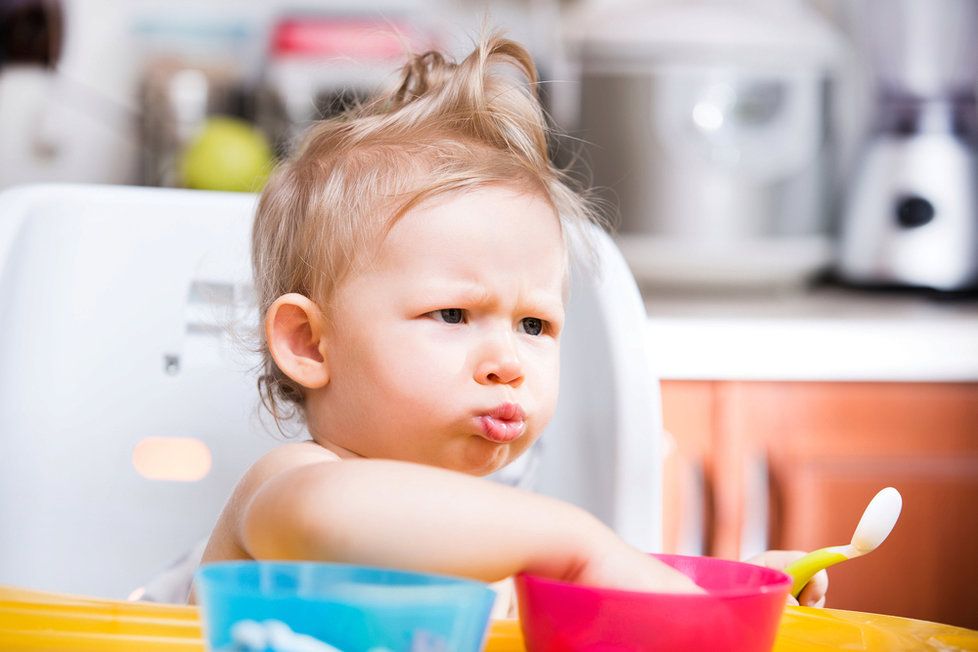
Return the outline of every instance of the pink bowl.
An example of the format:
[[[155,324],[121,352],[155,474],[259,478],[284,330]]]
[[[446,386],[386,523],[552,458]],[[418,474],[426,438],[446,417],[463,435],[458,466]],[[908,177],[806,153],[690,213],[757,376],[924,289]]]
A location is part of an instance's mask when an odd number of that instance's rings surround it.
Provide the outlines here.
[[[526,575],[516,577],[521,623],[528,652],[560,652],[578,650],[609,652],[640,652],[687,650],[723,650],[729,652],[769,652],[773,646],[779,622],[791,584],[789,577],[780,571],[744,563],[712,558],[674,555],[653,555],[687,575],[709,592],[702,595],[684,595],[622,591],[584,586]]]

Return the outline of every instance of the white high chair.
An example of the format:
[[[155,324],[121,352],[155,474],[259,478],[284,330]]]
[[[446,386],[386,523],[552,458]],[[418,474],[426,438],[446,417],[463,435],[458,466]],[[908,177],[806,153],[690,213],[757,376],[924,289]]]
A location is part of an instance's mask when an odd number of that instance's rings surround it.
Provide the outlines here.
[[[281,441],[270,419],[259,420],[253,357],[225,329],[232,319],[255,317],[238,309],[250,296],[249,241],[254,195],[108,186],[35,185],[0,192],[0,584],[121,599],[207,535],[237,479],[254,459]],[[587,281],[576,272],[563,344],[560,401],[553,421],[530,456],[501,473],[501,480],[526,485],[586,507],[641,549],[656,550],[660,546],[661,444],[658,385],[650,376],[644,352],[645,311],[633,279],[612,241],[600,232],[595,239],[602,268],[600,281]]]

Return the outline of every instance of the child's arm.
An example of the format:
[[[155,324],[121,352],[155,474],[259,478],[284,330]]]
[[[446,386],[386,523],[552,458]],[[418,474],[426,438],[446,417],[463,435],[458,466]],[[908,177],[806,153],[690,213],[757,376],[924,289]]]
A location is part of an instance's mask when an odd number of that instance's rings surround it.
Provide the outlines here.
[[[686,576],[624,543],[608,528],[586,512],[567,503],[446,470],[402,462],[379,460],[353,460],[303,465],[278,474],[259,487],[241,515],[237,537],[240,544],[253,558],[328,560],[467,576],[491,582],[521,572],[588,584],[636,590],[701,591]]]

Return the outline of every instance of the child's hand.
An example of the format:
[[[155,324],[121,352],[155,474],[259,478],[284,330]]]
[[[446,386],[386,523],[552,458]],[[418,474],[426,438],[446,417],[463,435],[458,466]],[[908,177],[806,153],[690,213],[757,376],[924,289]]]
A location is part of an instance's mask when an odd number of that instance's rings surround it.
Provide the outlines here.
[[[814,607],[824,607],[829,580],[826,570],[821,570],[805,585],[797,600],[789,594],[787,602],[791,605],[798,605]],[[783,571],[788,565],[806,554],[801,551],[789,551],[771,550],[749,558],[746,562]]]
[[[634,548],[616,538],[602,542],[594,551],[575,577],[569,578],[575,582],[598,587],[637,591],[677,593],[705,593],[704,589],[695,584],[689,577],[655,558]]]

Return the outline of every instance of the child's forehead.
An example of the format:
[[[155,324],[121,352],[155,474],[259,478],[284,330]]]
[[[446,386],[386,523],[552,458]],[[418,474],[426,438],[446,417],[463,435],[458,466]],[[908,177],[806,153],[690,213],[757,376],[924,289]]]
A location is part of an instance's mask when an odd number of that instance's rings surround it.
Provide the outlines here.
[[[398,216],[391,230],[406,222],[419,226],[437,220],[442,228],[450,228],[462,222],[462,218],[475,214],[490,218],[477,224],[480,228],[491,232],[528,226],[553,226],[552,232],[560,236],[559,218],[552,204],[544,194],[514,181],[513,183],[483,183],[461,188],[428,193],[423,199]],[[509,222],[501,218],[507,215],[519,215],[521,219],[517,222]]]
[[[468,278],[473,281],[495,270],[530,275],[541,283],[562,286],[567,283],[567,253],[560,221],[551,204],[543,197],[514,188],[489,186],[431,197],[403,214],[385,233],[380,233],[359,267],[396,274],[411,271],[436,277]]]
[[[381,250],[401,248],[413,253],[415,248],[427,248],[426,254],[452,253],[455,249],[469,249],[479,253],[488,251],[496,254],[504,261],[511,252],[550,258],[548,254],[565,249],[563,234],[559,218],[551,203],[538,194],[507,186],[492,185],[441,194],[430,197],[402,214],[392,225],[380,244]]]

